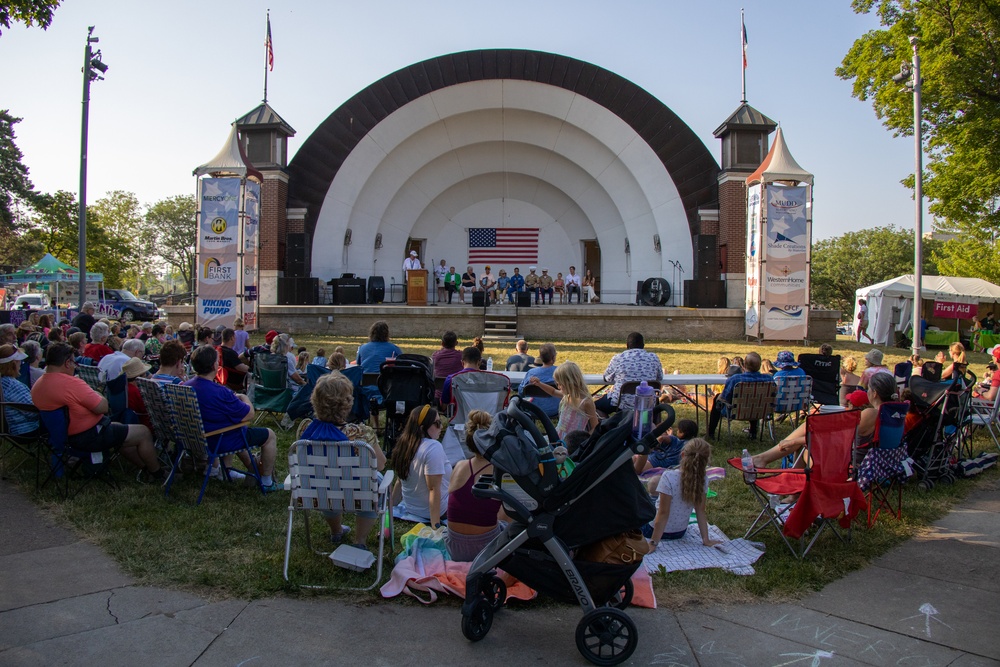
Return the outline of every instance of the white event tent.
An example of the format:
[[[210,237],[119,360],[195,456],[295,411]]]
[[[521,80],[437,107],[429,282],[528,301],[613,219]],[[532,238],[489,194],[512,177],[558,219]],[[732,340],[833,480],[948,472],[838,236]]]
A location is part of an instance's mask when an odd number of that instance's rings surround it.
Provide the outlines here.
[[[868,332],[878,346],[895,344],[895,332],[909,330],[912,318],[914,289],[914,275],[908,274],[856,290],[854,321],[857,324],[857,299],[866,299],[869,311],[869,323]],[[926,319],[930,320],[929,314],[933,312],[933,301],[939,301],[967,304],[974,304],[973,317],[979,312],[979,304],[1000,304],[1000,287],[982,279],[964,277],[926,276],[922,277],[921,293],[924,304],[923,312]],[[929,310],[926,303],[931,301]]]

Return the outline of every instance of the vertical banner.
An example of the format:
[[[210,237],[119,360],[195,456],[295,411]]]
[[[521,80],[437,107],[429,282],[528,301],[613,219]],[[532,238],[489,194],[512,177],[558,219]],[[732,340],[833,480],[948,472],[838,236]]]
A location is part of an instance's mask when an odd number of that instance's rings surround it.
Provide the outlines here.
[[[806,340],[808,331],[809,295],[809,228],[807,218],[808,186],[783,186],[769,182],[766,187],[766,238],[763,301],[766,305],[762,319],[762,333],[765,340]]]
[[[242,315],[246,331],[254,331],[258,329],[258,297],[259,292],[258,271],[258,253],[260,210],[260,196],[261,186],[256,181],[247,180],[245,184],[243,212],[244,213],[242,259],[242,288],[243,302]]]
[[[213,328],[218,325],[232,326],[235,317],[239,315],[239,253],[241,182],[240,178],[203,178],[200,183],[200,211],[198,237],[198,268],[196,318],[199,323]]]
[[[761,184],[749,186],[747,194],[746,289],[745,336],[759,337],[760,333],[761,285],[761,269],[762,265],[761,250],[761,232],[762,222],[761,218],[763,189]]]

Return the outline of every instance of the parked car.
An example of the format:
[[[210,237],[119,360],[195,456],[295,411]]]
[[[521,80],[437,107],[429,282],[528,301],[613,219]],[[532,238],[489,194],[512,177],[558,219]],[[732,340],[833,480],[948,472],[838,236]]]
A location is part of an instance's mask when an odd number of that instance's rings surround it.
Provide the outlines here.
[[[14,303],[13,309],[18,310],[42,310],[49,309],[50,305],[50,298],[48,294],[42,293],[31,293],[27,294],[23,294],[17,297]]]
[[[101,304],[119,311],[120,321],[129,322],[134,320],[145,321],[156,321],[159,316],[159,311],[155,304],[149,301],[140,300],[128,290],[122,289],[104,289]]]

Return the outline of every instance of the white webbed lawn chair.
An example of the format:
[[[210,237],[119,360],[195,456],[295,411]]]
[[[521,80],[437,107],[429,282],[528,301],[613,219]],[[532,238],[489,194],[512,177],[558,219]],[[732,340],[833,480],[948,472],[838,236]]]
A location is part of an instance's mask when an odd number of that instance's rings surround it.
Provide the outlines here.
[[[455,374],[451,379],[451,390],[453,413],[442,439],[442,443],[450,464],[454,466],[461,460],[471,458],[472,454],[465,445],[465,425],[469,413],[474,410],[482,410],[494,415],[506,408],[510,391],[510,379],[501,373],[482,371]]]
[[[388,470],[380,480],[375,450],[369,443],[362,441],[326,441],[298,440],[291,445],[288,455],[290,488],[291,492],[285,550],[283,576],[288,581],[293,521],[295,511],[301,511],[304,517],[307,548],[320,555],[329,556],[328,552],[313,549],[309,524],[309,510],[332,510],[347,513],[376,512],[376,527],[379,537],[376,577],[371,585],[363,588],[302,585],[302,588],[354,590],[370,590],[379,584],[382,575],[384,559],[393,560],[394,534],[389,490],[394,480],[394,473]],[[385,548],[387,538],[389,547],[387,554]],[[361,541],[368,536],[356,536]]]

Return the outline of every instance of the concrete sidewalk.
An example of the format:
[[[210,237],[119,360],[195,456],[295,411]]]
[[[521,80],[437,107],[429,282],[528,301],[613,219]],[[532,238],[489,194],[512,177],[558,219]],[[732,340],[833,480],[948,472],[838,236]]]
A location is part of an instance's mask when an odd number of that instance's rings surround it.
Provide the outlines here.
[[[462,638],[457,604],[443,601],[424,609],[397,602],[356,605],[334,598],[278,598],[249,602],[240,600],[212,601],[187,593],[135,585],[100,549],[79,540],[71,531],[52,525],[18,490],[0,481],[0,665],[121,665],[149,667],[160,665],[336,665],[360,662],[373,665],[588,664],[575,649],[574,632],[581,613],[573,606],[500,611],[487,638],[475,645]],[[1000,664],[1000,481],[984,484],[922,537],[904,544],[873,564],[794,604],[694,608],[685,611],[630,609],[640,633],[639,647],[627,664],[820,666],[837,665],[971,666]]]

